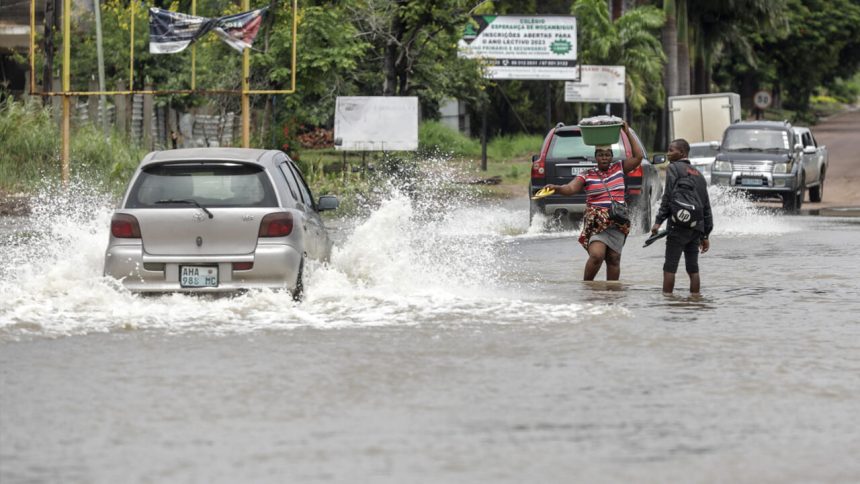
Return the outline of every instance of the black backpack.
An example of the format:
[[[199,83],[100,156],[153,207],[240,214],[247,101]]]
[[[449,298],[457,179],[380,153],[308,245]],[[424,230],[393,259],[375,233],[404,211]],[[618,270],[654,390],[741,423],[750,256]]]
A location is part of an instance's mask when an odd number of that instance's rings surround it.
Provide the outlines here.
[[[686,173],[680,174],[676,169],[676,175],[678,175],[673,187],[670,200],[670,217],[675,227],[690,228],[694,228],[700,225],[704,219],[704,207],[697,190],[694,176]]]

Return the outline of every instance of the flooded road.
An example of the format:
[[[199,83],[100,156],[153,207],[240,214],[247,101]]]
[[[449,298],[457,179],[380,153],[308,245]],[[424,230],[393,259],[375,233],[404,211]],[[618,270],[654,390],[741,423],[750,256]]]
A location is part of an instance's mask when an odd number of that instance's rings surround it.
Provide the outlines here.
[[[687,275],[679,273],[676,296],[660,294],[663,242],[642,249],[645,235],[630,236],[623,253],[621,283],[581,282],[586,253],[576,242],[577,232],[546,232],[538,225],[528,227],[527,200],[451,207],[433,218],[405,197],[394,196],[359,222],[335,222],[336,249],[329,266],[311,268],[305,301],[295,304],[287,294],[260,292],[220,300],[182,296],[136,297],[100,276],[110,214],[107,208],[81,213],[38,209],[30,219],[0,219],[3,266],[0,280],[0,482],[752,482],[858,482],[860,472],[860,258],[857,253],[860,219],[782,215],[712,189],[716,225],[711,251],[701,257],[703,297],[686,295]]]

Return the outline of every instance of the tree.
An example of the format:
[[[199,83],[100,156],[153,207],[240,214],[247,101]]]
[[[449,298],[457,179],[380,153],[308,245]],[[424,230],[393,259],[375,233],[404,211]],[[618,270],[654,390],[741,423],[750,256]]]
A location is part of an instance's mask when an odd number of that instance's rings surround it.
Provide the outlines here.
[[[449,0],[434,2],[419,0],[361,0],[353,3],[348,7],[358,29],[374,47],[375,61],[381,64],[382,82],[381,95],[409,95],[415,92],[412,79],[421,63],[434,61],[441,52],[440,42],[450,49],[450,42],[459,36],[461,26],[466,23],[468,11],[466,0]],[[436,55],[426,55],[431,52]]]
[[[773,56],[779,80],[786,90],[785,107],[803,113],[808,112],[810,98],[816,87],[832,82],[838,77],[855,73],[860,65],[860,15],[860,5],[854,0],[789,0],[789,34],[765,42],[762,47]]]
[[[767,53],[756,49],[764,35],[782,35],[787,29],[786,0],[712,0],[695,2],[693,7],[688,9],[689,35],[693,41],[692,57],[693,55],[691,93],[710,93],[714,66],[720,63],[725,58],[754,70],[763,57],[767,57]]]
[[[655,7],[649,6],[638,7],[625,13],[614,22],[610,20],[609,13],[606,4],[603,0],[580,0],[573,6],[573,13],[577,16],[579,35],[579,58],[583,64],[612,65],[624,65],[626,69],[626,95],[628,103],[633,110],[640,110],[650,103],[661,106],[664,93],[660,87],[663,64],[666,58],[662,51],[662,45],[656,34],[665,21],[663,13]]]

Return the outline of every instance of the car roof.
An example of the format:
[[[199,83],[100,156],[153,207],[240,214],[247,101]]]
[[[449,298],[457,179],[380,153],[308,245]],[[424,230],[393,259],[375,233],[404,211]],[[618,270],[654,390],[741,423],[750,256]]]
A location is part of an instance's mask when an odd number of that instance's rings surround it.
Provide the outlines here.
[[[206,147],[202,148],[194,148],[154,151],[146,155],[141,163],[142,166],[158,163],[169,162],[196,161],[196,160],[205,161],[231,161],[261,163],[261,164],[271,160],[278,151],[246,148],[218,147]]]
[[[731,124],[726,129],[752,128],[775,129],[790,129],[792,128],[791,124],[786,121],[771,121],[758,120],[754,121],[743,121]]]

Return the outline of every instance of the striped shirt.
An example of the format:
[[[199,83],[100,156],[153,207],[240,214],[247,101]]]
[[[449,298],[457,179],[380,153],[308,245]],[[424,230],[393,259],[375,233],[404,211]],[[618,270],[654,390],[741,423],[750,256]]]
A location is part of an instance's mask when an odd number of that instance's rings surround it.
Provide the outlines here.
[[[610,197],[606,189],[610,192],[613,200],[620,203],[624,203],[625,199],[625,186],[624,179],[623,162],[619,161],[612,164],[607,171],[602,172],[595,167],[577,175],[577,177],[584,180],[584,191],[586,194],[586,202],[588,206],[593,206],[608,209],[611,205]]]

